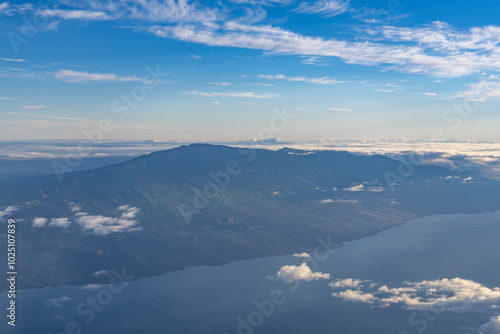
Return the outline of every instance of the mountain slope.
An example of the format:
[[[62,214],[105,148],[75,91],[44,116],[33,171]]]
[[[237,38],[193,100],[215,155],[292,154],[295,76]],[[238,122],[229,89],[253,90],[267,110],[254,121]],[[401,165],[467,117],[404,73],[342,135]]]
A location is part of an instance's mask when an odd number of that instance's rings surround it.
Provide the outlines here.
[[[242,149],[223,146],[196,144],[142,156],[129,161],[69,176],[64,181],[45,184],[10,194],[8,202],[0,204],[0,208],[13,204],[19,206],[14,215],[19,221],[19,271],[25,273],[19,277],[21,287],[39,287],[58,284],[99,282],[106,279],[93,274],[97,271],[126,268],[127,272],[137,277],[158,274],[199,264],[220,264],[235,260],[313,250],[318,246],[317,237],[337,243],[372,234],[417,216],[440,213],[492,211],[498,208],[499,183],[488,179],[432,166],[417,166],[412,175],[403,178],[405,182],[392,190],[386,179],[387,173],[398,173],[402,163],[382,156],[358,156],[343,152],[326,151],[308,152],[286,149],[277,151]]]

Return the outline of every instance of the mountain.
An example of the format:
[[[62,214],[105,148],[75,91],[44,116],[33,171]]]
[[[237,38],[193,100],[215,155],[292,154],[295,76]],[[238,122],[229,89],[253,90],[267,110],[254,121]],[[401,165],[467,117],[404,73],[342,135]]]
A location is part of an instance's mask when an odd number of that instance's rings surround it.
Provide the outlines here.
[[[500,183],[477,175],[433,166],[414,166],[382,156],[361,156],[335,151],[303,151],[285,148],[280,150],[247,149],[205,144],[194,144],[142,156],[125,162],[67,176],[62,182],[54,181],[34,182],[32,187],[24,185],[17,191],[10,187],[9,192],[0,196],[0,209],[15,206],[12,214],[17,221],[19,288],[36,288],[53,285],[103,282],[108,280],[98,273],[125,268],[128,274],[140,277],[158,274],[197,265],[217,265],[237,260],[315,250],[320,244],[317,239],[329,240],[329,247],[375,233],[418,216],[444,213],[493,211],[499,209]],[[1,247],[1,256],[6,256],[6,247]]]

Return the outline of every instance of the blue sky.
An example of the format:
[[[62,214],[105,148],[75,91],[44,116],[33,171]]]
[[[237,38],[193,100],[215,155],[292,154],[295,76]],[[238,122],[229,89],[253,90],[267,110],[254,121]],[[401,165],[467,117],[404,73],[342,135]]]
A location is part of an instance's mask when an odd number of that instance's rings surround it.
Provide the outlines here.
[[[113,130],[104,134],[105,139],[220,140],[244,140],[257,135],[273,118],[273,110],[286,110],[295,117],[277,136],[287,139],[385,139],[395,137],[415,139],[432,139],[433,130],[441,129],[447,138],[499,140],[500,52],[499,2],[400,0],[381,1],[299,0],[148,1],[138,0],[49,0],[37,2],[0,2],[0,139],[77,139],[86,137],[83,132],[98,128],[98,122],[104,119],[113,122]],[[128,95],[130,99],[127,116],[116,109],[126,105],[122,97]],[[165,74],[153,79],[148,73],[158,71]]]

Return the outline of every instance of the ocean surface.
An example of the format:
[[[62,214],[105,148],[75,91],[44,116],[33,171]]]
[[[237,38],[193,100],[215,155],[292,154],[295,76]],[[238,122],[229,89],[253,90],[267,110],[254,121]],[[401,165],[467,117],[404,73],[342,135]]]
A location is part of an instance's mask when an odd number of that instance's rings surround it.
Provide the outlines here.
[[[405,282],[416,282],[456,277],[477,282],[489,288],[500,287],[500,211],[491,213],[444,215],[419,218],[372,236],[349,242],[331,252],[321,252],[309,258],[283,256],[240,261],[221,266],[200,266],[158,276],[100,286],[66,286],[18,292],[16,328],[8,326],[6,317],[7,293],[0,294],[2,309],[0,332],[29,334],[64,333],[148,334],[153,333],[274,333],[351,333],[355,334],[392,333],[398,334],[421,333],[479,333],[478,328],[489,321],[492,314],[481,309],[472,309],[465,311],[432,313],[411,309],[399,304],[384,306],[363,302],[354,302],[331,296],[335,290],[329,284],[337,279],[352,278],[392,287],[404,286]],[[281,267],[288,265],[300,266],[305,261],[313,271],[331,275],[329,279],[287,282],[274,278]],[[115,274],[105,273],[111,280],[127,268],[116,268]]]

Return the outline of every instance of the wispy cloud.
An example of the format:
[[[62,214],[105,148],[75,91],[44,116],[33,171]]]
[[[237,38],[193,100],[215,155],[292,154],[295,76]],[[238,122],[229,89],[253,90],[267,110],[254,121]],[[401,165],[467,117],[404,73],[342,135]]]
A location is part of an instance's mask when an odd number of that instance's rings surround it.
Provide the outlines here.
[[[282,80],[299,82],[303,82],[317,84],[321,84],[334,85],[342,82],[328,77],[314,78],[309,78],[301,76],[297,77],[292,77],[286,76],[282,74],[278,74],[274,75],[259,75],[258,78],[268,79],[273,80]]]
[[[294,11],[295,12],[309,14],[318,14],[325,17],[333,17],[341,14],[345,12],[349,9],[349,0],[345,1],[337,0],[319,0],[312,2],[303,1],[299,5]]]
[[[227,82],[211,82],[208,84],[219,86],[227,86],[232,85],[231,83]]]
[[[18,100],[18,98],[5,97],[1,96],[0,95],[0,100]]]
[[[49,17],[55,17],[67,20],[72,20],[95,21],[100,21],[112,19],[109,15],[103,12],[99,11],[76,10],[54,9],[46,9],[38,11],[38,15]]]
[[[72,299],[66,296],[62,296],[60,297],[47,299],[44,303],[44,305],[49,306],[58,306],[58,307],[62,306],[62,303],[72,300]]]
[[[329,110],[334,111],[350,112],[354,112],[354,110],[353,109],[343,108],[329,108]]]
[[[222,92],[224,93],[218,92],[202,92],[194,90],[187,92],[183,92],[180,94],[187,95],[192,95],[206,97],[219,97],[242,98],[259,98],[257,99],[271,98],[279,96],[280,95],[274,94],[259,94],[252,92]]]
[[[294,0],[230,0],[231,2],[239,4],[245,4],[255,6],[285,6],[290,4]]]
[[[5,210],[0,210],[0,220],[2,220],[4,216],[5,217],[11,214],[19,209],[19,207],[17,206],[9,206],[4,209]]]
[[[188,24],[173,26],[154,26],[145,29],[156,36],[209,45],[263,50],[283,54],[310,56],[337,57],[350,64],[360,64],[368,66],[376,66],[383,65],[388,68],[408,73],[425,74],[441,77],[457,77],[488,70],[500,71],[500,48],[494,40],[495,36],[500,32],[500,27],[493,27],[473,28],[467,33],[458,33],[449,28],[442,35],[442,40],[432,41],[427,41],[417,28],[406,28],[384,27],[380,39],[374,38],[377,42],[358,42],[307,36],[277,27],[265,25],[246,25],[234,21],[230,21],[216,27],[197,26]],[[410,41],[419,40],[420,44],[409,44],[401,39],[404,31]],[[465,39],[468,43],[456,43],[461,39]],[[417,40],[415,35],[421,36]]]
[[[75,118],[69,117],[57,116],[41,115],[24,113],[16,112],[7,112],[5,113],[10,114],[24,116],[39,118],[57,119],[64,120],[82,121],[87,122],[96,122],[96,121],[88,119]]]
[[[485,102],[491,100],[500,100],[500,81],[481,81],[481,82],[470,84],[468,89],[460,93],[455,97],[462,98],[469,101]]]
[[[4,2],[0,3],[0,15],[13,16],[11,15],[20,14],[24,14],[24,13],[33,9],[33,4],[26,3],[17,5],[18,4],[12,4],[8,2]]]
[[[26,109],[40,109],[46,107],[43,105],[24,105],[22,106],[21,107],[21,108]]]
[[[116,74],[108,73],[93,73],[83,72],[71,70],[60,70],[56,72],[50,73],[54,78],[65,82],[74,83],[102,82],[110,81],[113,82],[143,81],[143,79],[133,76],[127,76],[123,77]]]
[[[0,60],[12,62],[27,62],[27,60],[23,59],[6,58],[5,58],[0,58]]]

